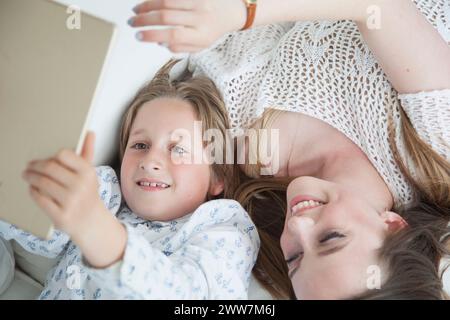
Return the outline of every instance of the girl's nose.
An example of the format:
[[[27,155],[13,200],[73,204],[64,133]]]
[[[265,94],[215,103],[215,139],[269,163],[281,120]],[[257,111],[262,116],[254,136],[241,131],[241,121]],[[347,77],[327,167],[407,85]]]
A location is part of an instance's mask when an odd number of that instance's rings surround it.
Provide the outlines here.
[[[144,170],[148,171],[155,170],[161,170],[161,166],[162,167],[159,163],[153,162],[142,162],[140,166],[141,169]]]
[[[163,156],[159,154],[157,150],[155,150],[156,148],[148,152],[147,156],[143,158],[140,164],[140,168],[144,170],[150,171],[155,170],[159,170],[163,169],[164,165],[164,161]]]
[[[290,218],[287,224],[287,230],[289,234],[295,241],[299,242],[304,249],[306,251],[312,248],[313,243],[313,233],[315,222],[311,217],[303,216],[295,216]]]

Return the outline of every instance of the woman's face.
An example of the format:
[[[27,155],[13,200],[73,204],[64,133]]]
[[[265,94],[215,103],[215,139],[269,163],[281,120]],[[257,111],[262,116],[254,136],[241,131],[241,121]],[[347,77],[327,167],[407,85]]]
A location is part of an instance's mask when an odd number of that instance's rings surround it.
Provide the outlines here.
[[[378,251],[381,247],[388,232],[404,226],[404,220],[392,212],[377,212],[364,197],[364,190],[352,190],[338,184],[311,177],[299,177],[291,182],[287,190],[287,210],[284,228],[280,242],[289,270],[289,274],[297,299],[335,299],[350,298],[371,288],[385,278],[384,271],[377,257]]]

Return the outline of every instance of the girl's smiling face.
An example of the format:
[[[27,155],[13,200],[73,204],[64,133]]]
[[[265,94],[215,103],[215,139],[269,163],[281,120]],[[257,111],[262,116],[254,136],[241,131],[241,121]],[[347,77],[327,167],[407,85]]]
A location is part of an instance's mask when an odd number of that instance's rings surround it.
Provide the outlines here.
[[[211,183],[213,174],[210,165],[203,160],[204,148],[195,148],[195,146],[203,146],[201,128],[194,126],[194,122],[198,120],[193,108],[188,102],[174,98],[159,98],[150,101],[141,106],[133,122],[121,166],[121,185],[124,198],[130,209],[139,216],[145,219],[163,221],[176,219],[192,212],[206,201],[208,192],[213,195],[221,194],[222,188],[220,182]],[[202,159],[202,161],[194,161],[194,159]]]

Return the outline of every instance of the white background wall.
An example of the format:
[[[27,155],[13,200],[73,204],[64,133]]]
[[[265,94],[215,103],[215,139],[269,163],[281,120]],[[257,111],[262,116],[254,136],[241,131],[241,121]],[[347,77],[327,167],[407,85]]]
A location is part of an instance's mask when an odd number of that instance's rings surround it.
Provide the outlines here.
[[[126,21],[134,14],[131,8],[143,1],[135,0],[56,0],[66,5],[76,5],[83,11],[117,24],[116,37],[107,65],[105,67],[103,78],[99,85],[99,90],[92,116],[88,125],[91,130],[95,131],[96,137],[95,157],[94,161],[96,165],[108,163],[118,146],[117,139],[121,115],[127,103],[147,80],[151,79],[158,68],[168,60],[172,55],[169,50],[156,44],[139,42],[135,38],[136,29],[129,27]]]

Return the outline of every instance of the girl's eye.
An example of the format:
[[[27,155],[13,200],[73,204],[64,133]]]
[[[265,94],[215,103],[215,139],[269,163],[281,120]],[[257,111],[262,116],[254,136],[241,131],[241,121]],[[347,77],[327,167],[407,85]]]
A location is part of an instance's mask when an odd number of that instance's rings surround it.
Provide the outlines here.
[[[187,153],[187,151],[181,147],[179,146],[175,146],[172,148],[172,152],[174,152],[181,156]]]
[[[132,149],[136,149],[141,150],[146,148],[147,146],[146,144],[142,143],[136,143],[132,146],[131,147]]]
[[[338,238],[344,238],[345,236],[345,235],[335,231],[333,231],[324,236],[320,241],[321,245],[322,244],[333,239]]]

